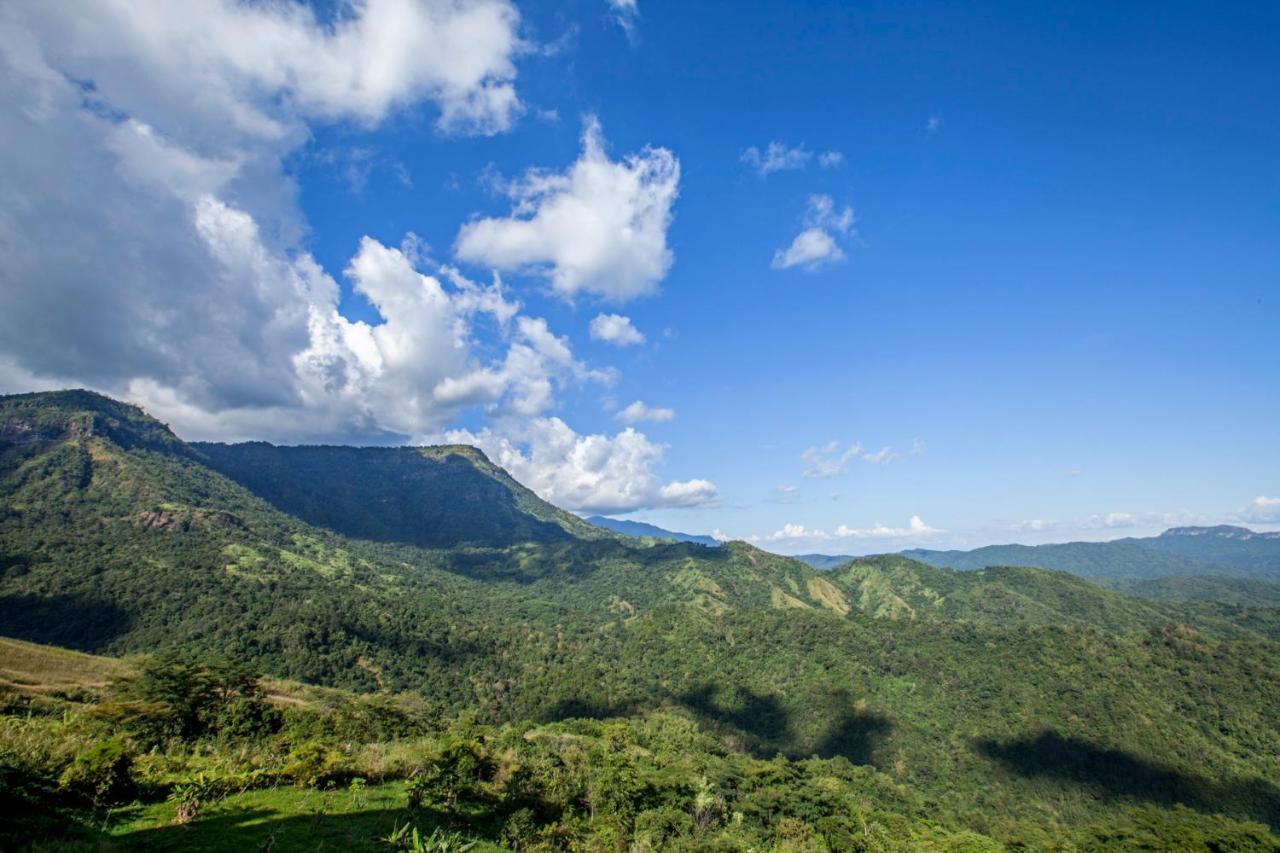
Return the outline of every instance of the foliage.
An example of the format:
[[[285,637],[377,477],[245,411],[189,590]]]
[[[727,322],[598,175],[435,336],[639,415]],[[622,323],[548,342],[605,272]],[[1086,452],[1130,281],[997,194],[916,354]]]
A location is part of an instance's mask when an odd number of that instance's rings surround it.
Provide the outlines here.
[[[104,804],[109,806],[130,801],[136,792],[136,786],[131,774],[133,763],[133,756],[127,744],[116,738],[109,738],[88,744],[80,750],[60,775],[58,781],[60,788],[95,805]]]
[[[126,796],[94,774],[138,782],[146,825],[131,825],[132,842],[173,844],[159,827],[194,814],[182,831],[251,840],[226,811],[267,803],[309,815],[307,802],[382,804],[382,838],[413,804],[414,824],[527,849],[860,849],[1108,846],[1104,825],[1161,839],[1193,822],[1209,846],[1270,842],[1280,808],[1280,662],[1276,609],[1134,599],[1061,573],[1013,567],[958,574],[898,558],[867,559],[828,574],[737,542],[714,548],[582,534],[479,457],[457,449],[383,454],[365,469],[363,451],[191,448],[137,410],[90,394],[70,393],[0,398],[0,622],[10,634],[87,650],[152,655],[136,665],[10,646],[0,727],[0,768],[41,815]],[[500,513],[452,512],[452,496],[508,489]],[[366,694],[266,687],[257,672]],[[407,505],[377,518],[381,496],[435,508],[426,520]],[[90,751],[115,740],[127,765]],[[489,536],[510,520],[516,537]]]

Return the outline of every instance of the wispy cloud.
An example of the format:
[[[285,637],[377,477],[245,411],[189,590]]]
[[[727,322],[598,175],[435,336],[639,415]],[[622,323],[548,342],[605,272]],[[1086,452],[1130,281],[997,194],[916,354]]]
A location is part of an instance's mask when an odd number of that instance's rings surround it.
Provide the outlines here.
[[[826,195],[811,195],[806,213],[803,219],[804,228],[787,247],[776,251],[772,261],[772,268],[782,270],[797,267],[812,271],[824,266],[844,260],[845,256],[839,239],[852,234],[855,222],[853,210],[849,205],[837,211],[833,198]]]
[[[817,479],[829,478],[846,473],[851,462],[860,459],[865,462],[875,464],[888,464],[904,456],[889,445],[873,452],[865,452],[860,443],[855,442],[842,449],[839,441],[834,440],[822,445],[809,447],[801,453],[801,459],[808,466],[803,473],[806,478]],[[925,447],[923,441],[917,438],[913,440],[911,447],[906,453],[907,456],[918,456],[924,453]]]
[[[775,172],[803,169],[814,156],[813,152],[800,145],[791,147],[780,141],[771,141],[762,152],[757,146],[747,147],[740,156],[740,161],[754,168],[761,179]]]

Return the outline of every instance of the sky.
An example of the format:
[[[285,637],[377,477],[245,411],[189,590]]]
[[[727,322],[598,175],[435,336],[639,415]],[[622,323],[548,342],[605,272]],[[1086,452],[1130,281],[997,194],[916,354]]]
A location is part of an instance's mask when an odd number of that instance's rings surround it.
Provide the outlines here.
[[[187,439],[370,444],[472,443],[556,505],[750,541],[781,553],[852,553],[1149,535],[1176,524],[1225,523],[1280,528],[1280,50],[1280,7],[1261,3],[767,2],[384,0],[324,3],[136,0],[0,1],[0,392],[86,386],[141,404]]]

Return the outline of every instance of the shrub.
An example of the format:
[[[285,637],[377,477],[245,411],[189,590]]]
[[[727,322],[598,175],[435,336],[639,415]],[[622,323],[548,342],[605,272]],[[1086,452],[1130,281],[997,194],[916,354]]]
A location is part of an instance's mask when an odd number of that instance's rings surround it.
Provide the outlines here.
[[[311,787],[323,787],[350,775],[352,771],[342,753],[334,747],[321,741],[313,739],[305,742],[294,748],[288,755],[282,772],[285,777],[290,779],[297,785]]]
[[[136,795],[137,787],[131,774],[133,756],[124,742],[117,737],[93,743],[78,752],[59,778],[59,786],[62,790],[96,805],[103,804],[113,805],[128,802]]]

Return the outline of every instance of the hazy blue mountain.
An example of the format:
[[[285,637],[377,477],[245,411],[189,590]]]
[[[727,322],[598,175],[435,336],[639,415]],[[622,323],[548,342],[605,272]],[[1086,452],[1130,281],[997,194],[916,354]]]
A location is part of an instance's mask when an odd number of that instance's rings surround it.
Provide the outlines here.
[[[969,551],[913,549],[901,553],[906,556],[939,567],[970,570],[999,565],[1018,565],[1066,571],[1094,579],[1132,578],[1137,579],[1218,576],[1243,577],[1275,580],[1280,579],[1280,534],[1255,532],[1242,527],[1218,526],[1173,528],[1155,537],[1122,539],[1106,542],[1073,542],[1032,546],[1013,544],[988,546]]]
[[[1259,577],[1280,578],[1280,532],[1256,532],[1244,527],[1220,525],[1209,527],[1181,527],[1169,529],[1157,537],[1123,540],[1143,547],[1231,570],[1231,574]]]
[[[859,558],[849,555],[801,554],[803,555],[794,555],[794,559],[800,560],[813,568],[823,571],[833,570]]]
[[[717,548],[721,543],[710,536],[685,533],[667,530],[648,523],[618,519],[601,516],[592,516],[585,519],[587,523],[625,535],[640,538],[651,538],[670,541],[694,543]]]

